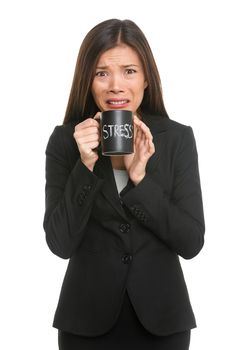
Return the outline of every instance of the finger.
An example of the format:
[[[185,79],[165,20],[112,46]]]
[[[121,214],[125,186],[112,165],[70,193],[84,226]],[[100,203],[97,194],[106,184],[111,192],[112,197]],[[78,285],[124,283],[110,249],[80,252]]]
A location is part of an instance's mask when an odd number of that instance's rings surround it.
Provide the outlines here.
[[[75,131],[75,135],[78,137],[82,137],[94,134],[98,134],[97,135],[99,134],[98,128],[95,126],[96,127],[92,126],[94,127],[90,127],[82,129],[77,129],[77,131]]]
[[[142,139],[142,134],[143,136],[141,129],[137,129],[137,134],[135,140],[135,144],[138,145],[140,144],[138,143],[140,143]]]
[[[141,120],[135,115],[133,116],[133,120],[136,124],[140,123]]]
[[[141,124],[141,121],[135,116],[133,121],[134,123],[134,128],[140,128]]]
[[[139,128],[134,124],[133,130],[134,136],[134,143],[137,137]]]
[[[137,116],[134,116],[134,121],[135,125],[139,128],[145,133],[146,133],[147,137],[152,138],[153,138],[153,137],[150,131],[149,127],[147,127],[145,123],[140,120]]]
[[[88,144],[90,142],[95,141],[99,141],[99,139],[100,139],[98,134],[93,134],[85,136],[84,136],[77,138],[78,145],[79,144],[81,145],[86,143]]]
[[[99,143],[98,141],[94,141],[92,142],[88,142],[90,143],[83,144],[80,146],[83,152],[84,152],[88,154],[91,152],[89,151],[91,151],[98,147]]]
[[[141,129],[145,134],[147,138],[152,140],[153,138],[153,137],[149,128],[150,127],[148,127],[143,123],[141,123],[140,127]]]
[[[155,153],[155,146],[153,142],[154,141],[149,141],[149,151],[151,154]]]
[[[99,123],[95,120],[92,118],[88,118],[86,119],[82,122],[76,125],[75,127],[75,131],[78,130],[84,129],[89,127],[94,126],[99,127]]]

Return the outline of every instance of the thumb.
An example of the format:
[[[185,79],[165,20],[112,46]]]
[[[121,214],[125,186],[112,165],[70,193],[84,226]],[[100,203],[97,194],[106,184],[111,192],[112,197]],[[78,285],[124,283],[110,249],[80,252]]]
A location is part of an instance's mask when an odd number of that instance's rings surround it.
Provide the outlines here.
[[[94,117],[93,119],[98,120],[96,121],[100,121],[101,113],[102,112],[97,112]]]

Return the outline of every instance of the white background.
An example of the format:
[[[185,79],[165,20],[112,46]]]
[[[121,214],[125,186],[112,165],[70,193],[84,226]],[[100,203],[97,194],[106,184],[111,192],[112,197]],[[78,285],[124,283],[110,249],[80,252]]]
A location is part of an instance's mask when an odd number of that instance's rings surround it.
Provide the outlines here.
[[[232,31],[232,12],[229,1],[182,0],[178,1],[101,1],[28,1],[0,1],[0,103],[1,131],[0,135],[1,167],[1,218],[0,222],[1,238],[1,287],[0,292],[1,348],[30,350],[57,349],[57,330],[51,326],[64,274],[68,261],[60,259],[51,253],[46,244],[42,225],[44,210],[44,153],[48,138],[55,126],[62,123],[72,80],[78,49],[86,33],[97,23],[108,18],[132,19],[139,25],[147,37],[154,53],[162,80],[165,104],[171,119],[192,126],[197,144],[206,223],[206,245],[195,259],[182,262],[191,300],[199,327],[192,331],[191,350],[222,349],[233,349],[232,330],[233,297],[232,278],[232,233],[232,143],[232,84],[233,76]]]

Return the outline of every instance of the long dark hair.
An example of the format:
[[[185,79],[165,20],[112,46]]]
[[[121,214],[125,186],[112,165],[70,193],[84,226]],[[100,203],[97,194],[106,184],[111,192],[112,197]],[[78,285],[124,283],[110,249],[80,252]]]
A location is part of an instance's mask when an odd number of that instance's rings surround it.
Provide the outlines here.
[[[101,55],[106,51],[117,46],[119,43],[123,43],[133,48],[137,53],[142,62],[146,81],[148,85],[144,92],[144,96],[139,109],[142,114],[158,115],[162,117],[168,117],[163,100],[160,77],[151,49],[145,36],[139,27],[132,20],[125,20],[111,19],[100,23],[88,32],[81,45],[77,59],[74,75],[69,98],[64,120],[64,124],[70,121],[75,121],[79,122],[88,117],[94,116],[99,109],[98,108],[92,96],[91,89],[97,63]]]

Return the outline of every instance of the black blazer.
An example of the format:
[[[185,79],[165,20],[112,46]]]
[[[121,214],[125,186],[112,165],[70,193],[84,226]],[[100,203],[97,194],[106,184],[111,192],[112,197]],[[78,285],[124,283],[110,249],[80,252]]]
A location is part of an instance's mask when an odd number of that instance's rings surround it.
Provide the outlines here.
[[[109,157],[99,156],[93,172],[89,171],[80,160],[77,145],[73,137],[74,127],[72,123],[56,127],[49,140],[46,151],[46,210],[44,220],[47,244],[53,253],[64,259],[70,258],[64,279],[53,323],[54,327],[80,335],[91,336],[101,335],[111,329],[117,319],[126,289],[140,321],[149,332],[159,335],[166,335],[196,327],[195,320],[178,256],[188,259],[193,258],[203,246],[205,229],[198,163],[198,156],[192,128],[166,118],[148,116],[143,119],[153,134],[156,151],[148,162],[146,177],[136,186],[129,180],[119,197]]]

